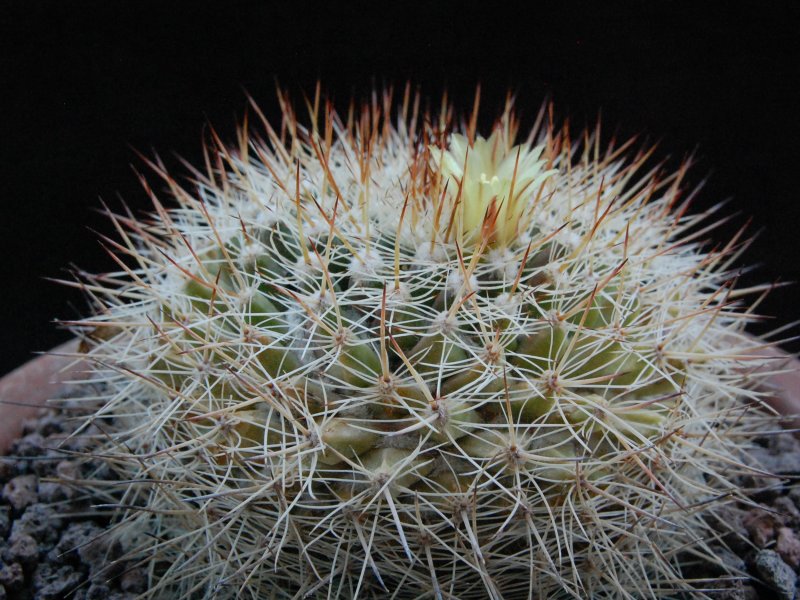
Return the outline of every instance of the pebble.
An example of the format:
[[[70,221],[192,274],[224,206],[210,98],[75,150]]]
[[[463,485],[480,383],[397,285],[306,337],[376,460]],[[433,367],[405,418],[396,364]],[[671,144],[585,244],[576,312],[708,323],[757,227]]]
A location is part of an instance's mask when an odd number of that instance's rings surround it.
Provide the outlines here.
[[[69,523],[55,549],[62,557],[70,554],[77,555],[83,563],[92,564],[97,562],[104,563],[108,546],[107,540],[101,527],[92,521],[78,521]]]
[[[0,481],[5,481],[10,479],[17,475],[16,468],[16,462],[9,458],[0,456]]]
[[[147,574],[145,570],[141,568],[136,568],[125,571],[120,578],[120,588],[125,592],[137,594],[145,591],[147,586]]]
[[[15,510],[19,511],[31,504],[35,503],[38,499],[37,485],[38,481],[36,475],[20,475],[10,480],[3,488],[2,496]]]
[[[13,443],[9,455],[16,457],[37,457],[41,456],[43,447],[45,446],[45,437],[38,433],[31,433],[20,438]]]
[[[93,583],[87,588],[81,588],[73,595],[71,600],[134,600],[137,595],[125,592],[112,591],[105,584]]]
[[[47,544],[52,544],[56,542],[58,538],[58,532],[61,527],[61,520],[55,510],[51,507],[47,505],[39,503],[29,505],[24,513],[14,522],[11,533],[12,539],[15,535],[25,534],[29,535],[39,542],[43,542]]]
[[[776,510],[782,523],[785,525],[790,525],[796,528],[800,523],[800,512],[791,497],[785,495],[777,498],[773,503],[772,509]]]
[[[14,561],[22,563],[24,565],[32,565],[38,560],[39,550],[38,544],[32,536],[24,534],[13,535],[9,538],[10,544],[4,551],[4,558],[9,561]]]
[[[796,571],[800,568],[800,540],[792,529],[787,527],[783,527],[778,530],[778,535],[775,549],[784,561]]]
[[[708,562],[709,568],[713,569],[715,573],[722,575],[729,573],[746,572],[746,565],[744,559],[727,548],[721,547],[714,547],[713,549],[717,558],[721,561],[722,565]]]
[[[77,480],[81,477],[80,468],[76,462],[65,460],[61,460],[56,466],[55,471],[58,478],[66,482]]]
[[[83,577],[70,566],[57,566],[46,563],[41,563],[36,570],[33,577],[33,586],[36,593],[36,600],[61,600],[69,597],[70,592],[76,588],[82,581]]]
[[[54,463],[55,464],[63,458],[63,453],[53,447],[42,451],[42,453],[38,459],[32,463],[32,471],[40,477],[46,477],[52,473]]]
[[[756,570],[766,584],[776,592],[778,600],[794,600],[795,596],[795,589],[797,581],[797,576],[790,566],[783,561],[778,553],[772,550],[762,550],[757,553],[754,561]]]
[[[779,475],[790,475],[800,473],[800,450],[784,451],[777,447],[765,448],[758,447],[749,451],[750,455],[759,465],[764,470],[772,474]]]
[[[63,501],[74,497],[74,491],[70,488],[59,483],[50,481],[39,481],[38,492],[39,500],[44,503],[51,504]]]
[[[22,566],[18,563],[10,563],[0,566],[0,584],[8,591],[14,591],[19,589],[23,586],[24,580],[24,572]]]
[[[783,435],[779,436],[769,436],[766,438],[767,446],[773,454],[789,454],[800,455],[800,439],[792,435]]]
[[[63,417],[55,413],[49,413],[35,420],[35,424],[34,431],[44,436],[50,437],[54,434],[62,433],[64,430],[64,422]]]
[[[757,508],[749,511],[743,519],[743,523],[753,543],[760,548],[766,547],[775,537],[775,529],[781,524],[775,514]]]

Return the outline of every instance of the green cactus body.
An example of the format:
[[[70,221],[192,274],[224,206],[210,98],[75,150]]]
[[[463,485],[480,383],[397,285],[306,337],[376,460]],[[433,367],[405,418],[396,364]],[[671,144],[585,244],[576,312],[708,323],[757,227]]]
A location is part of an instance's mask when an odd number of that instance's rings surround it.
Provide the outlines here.
[[[741,333],[743,321],[717,292],[727,279],[716,260],[681,238],[698,220],[670,212],[679,190],[641,171],[645,160],[621,161],[613,149],[598,154],[596,132],[588,135],[588,145],[570,147],[552,126],[530,135],[541,144],[513,146],[516,121],[507,110],[488,139],[430,125],[413,132],[402,118],[397,126],[375,106],[344,126],[331,112],[308,132],[287,116],[289,135],[218,155],[230,164],[198,184],[197,199],[184,193],[130,254],[147,257],[135,280],[107,290],[101,314],[118,334],[87,339],[88,354],[109,391],[100,418],[113,415],[116,443],[102,452],[127,479],[152,482],[129,488],[122,518],[129,531],[142,531],[132,552],[150,558],[151,596],[174,598],[394,597],[399,598],[634,598],[675,596],[692,588],[681,576],[678,551],[708,530],[702,512],[682,509],[731,492],[723,471],[739,450],[722,435],[706,436],[713,421],[718,431],[746,426],[729,412],[739,397],[752,397],[739,370],[755,346]]]

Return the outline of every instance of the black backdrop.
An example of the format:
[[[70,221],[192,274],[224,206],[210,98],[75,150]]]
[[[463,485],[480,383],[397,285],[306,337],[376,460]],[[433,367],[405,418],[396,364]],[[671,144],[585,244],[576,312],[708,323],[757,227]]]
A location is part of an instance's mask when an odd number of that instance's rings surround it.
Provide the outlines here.
[[[118,195],[138,211],[149,206],[129,165],[143,166],[131,148],[148,153],[155,149],[180,172],[171,150],[198,164],[203,126],[208,121],[229,141],[246,104],[244,88],[270,113],[276,113],[275,80],[288,87],[297,98],[319,79],[340,107],[353,95],[364,96],[374,84],[414,82],[433,99],[445,89],[467,110],[477,81],[483,85],[484,126],[500,105],[508,87],[517,92],[519,106],[528,124],[545,95],[554,99],[558,113],[578,124],[592,123],[601,109],[606,132],[617,126],[621,136],[640,133],[660,142],[661,154],[672,156],[672,165],[696,148],[699,161],[689,178],[695,184],[712,175],[696,206],[702,208],[731,197],[726,213],[741,213],[713,235],[724,242],[752,215],[751,233],[762,232],[740,263],[759,267],[743,276],[745,283],[799,279],[800,177],[800,84],[795,56],[800,45],[800,10],[795,2],[749,3],[750,8],[733,8],[726,3],[612,3],[557,3],[433,2],[138,2],[13,0],[0,10],[0,374],[69,336],[52,325],[54,317],[71,318],[85,310],[81,294],[41,279],[62,276],[71,262],[94,272],[114,267],[90,229],[111,234],[110,224],[94,211],[102,198],[113,208],[121,206]],[[799,285],[776,291],[762,306],[762,312],[775,316],[769,327],[798,319]]]

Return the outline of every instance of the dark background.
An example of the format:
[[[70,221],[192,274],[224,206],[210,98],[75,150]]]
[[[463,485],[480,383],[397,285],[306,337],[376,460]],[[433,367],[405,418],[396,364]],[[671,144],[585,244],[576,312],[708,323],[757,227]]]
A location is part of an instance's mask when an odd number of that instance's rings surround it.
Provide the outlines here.
[[[751,232],[761,234],[739,262],[759,267],[743,276],[745,284],[799,279],[797,243],[800,225],[800,85],[797,60],[800,24],[797,2],[750,3],[750,8],[733,8],[722,2],[700,8],[691,3],[561,3],[558,8],[526,3],[297,2],[48,2],[21,0],[4,3],[0,11],[0,332],[0,374],[68,337],[51,323],[53,318],[73,318],[85,310],[82,294],[41,279],[64,276],[71,262],[92,272],[114,268],[90,228],[110,235],[112,228],[96,211],[101,199],[118,209],[121,197],[138,211],[149,207],[130,164],[144,168],[132,149],[159,152],[177,173],[184,173],[170,151],[199,164],[203,126],[209,122],[229,141],[246,104],[245,88],[271,116],[276,113],[275,81],[289,88],[296,100],[319,80],[343,109],[352,94],[363,97],[374,84],[415,82],[432,99],[446,89],[465,111],[470,107],[475,84],[483,83],[484,127],[499,107],[508,88],[516,91],[524,123],[529,125],[544,96],[554,99],[559,116],[570,116],[575,125],[592,124],[601,109],[606,133],[617,126],[621,136],[641,133],[660,144],[660,155],[671,155],[672,167],[695,148],[699,159],[688,180],[695,184],[712,175],[697,204],[698,210],[730,197],[725,214],[741,213],[713,236],[724,242],[752,215]],[[777,291],[759,308],[774,317],[766,327],[781,326],[798,318],[800,295],[797,285]]]

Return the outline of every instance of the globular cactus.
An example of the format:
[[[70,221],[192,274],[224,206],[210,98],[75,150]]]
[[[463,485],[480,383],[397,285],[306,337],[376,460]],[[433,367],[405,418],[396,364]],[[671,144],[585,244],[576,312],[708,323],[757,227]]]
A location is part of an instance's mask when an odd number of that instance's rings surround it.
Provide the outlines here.
[[[687,167],[664,177],[647,150],[624,158],[632,143],[602,148],[600,127],[573,140],[543,108],[531,133],[517,145],[518,123],[509,105],[485,139],[476,132],[476,119],[457,125],[448,106],[435,116],[418,110],[419,100],[407,92],[396,109],[388,92],[342,118],[316,99],[309,103],[309,127],[303,126],[282,94],[283,120],[275,130],[266,120],[264,140],[243,129],[237,150],[215,143],[187,191],[154,162],[176,205],[167,209],[153,195],[156,211],[149,221],[112,214],[120,239],[108,241],[121,271],[84,278],[79,285],[95,299],[96,313],[75,326],[105,392],[93,420],[105,433],[99,451],[122,481],[118,527],[132,555],[148,567],[151,598],[672,598],[694,589],[684,565],[704,558],[716,562],[711,518],[740,493],[730,477],[739,470],[755,418],[744,401],[760,398],[753,388],[759,343],[742,333],[751,316],[738,308],[730,270],[740,242],[704,251],[709,213],[691,216],[681,183]]]

